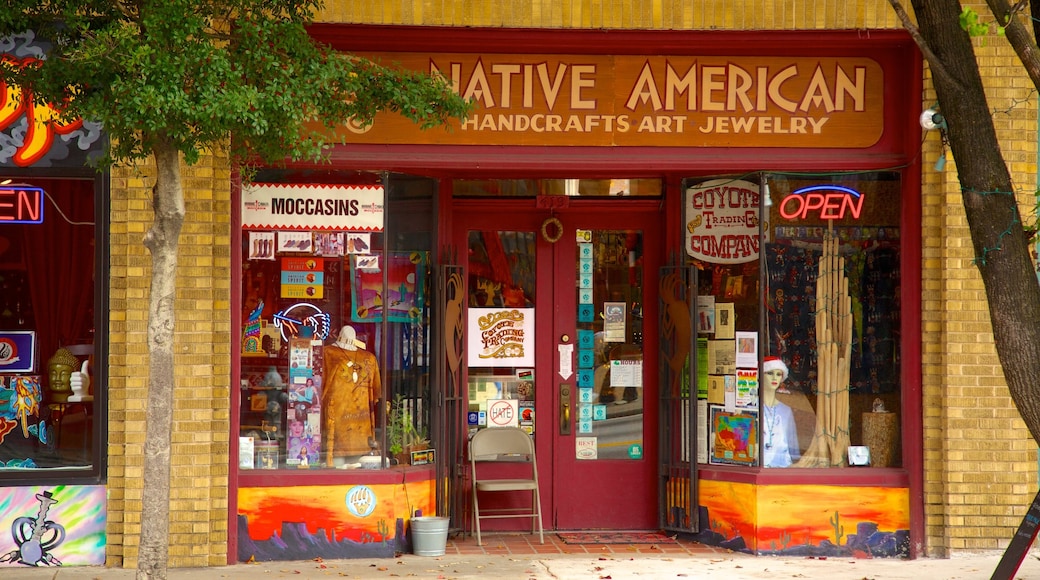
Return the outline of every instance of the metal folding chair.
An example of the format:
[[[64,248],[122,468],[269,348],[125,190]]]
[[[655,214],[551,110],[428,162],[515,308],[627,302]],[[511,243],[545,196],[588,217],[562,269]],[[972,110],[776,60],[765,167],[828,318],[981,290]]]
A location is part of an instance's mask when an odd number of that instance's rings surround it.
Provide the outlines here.
[[[519,518],[532,518],[532,532],[537,524],[540,542],[544,544],[537,466],[533,438],[520,428],[486,428],[479,431],[470,440],[469,449],[472,477],[473,511],[475,528],[478,545],[482,545],[480,523],[482,519]],[[485,509],[483,514],[479,505],[478,492],[516,492],[519,491],[532,491],[532,507]],[[489,478],[485,476],[478,478],[477,463],[506,463],[526,463],[530,465],[531,478]],[[491,470],[482,468],[483,473]]]

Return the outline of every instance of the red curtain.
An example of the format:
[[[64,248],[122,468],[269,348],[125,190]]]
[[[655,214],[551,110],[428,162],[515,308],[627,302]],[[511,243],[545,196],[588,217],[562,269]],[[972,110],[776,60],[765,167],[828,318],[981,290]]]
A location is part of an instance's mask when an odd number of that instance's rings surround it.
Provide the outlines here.
[[[46,375],[46,363],[60,346],[93,343],[94,265],[95,232],[94,197],[94,182],[90,180],[58,179],[33,179],[30,184],[44,188],[49,197],[45,204],[43,224],[23,224],[23,249],[38,343],[37,373]]]

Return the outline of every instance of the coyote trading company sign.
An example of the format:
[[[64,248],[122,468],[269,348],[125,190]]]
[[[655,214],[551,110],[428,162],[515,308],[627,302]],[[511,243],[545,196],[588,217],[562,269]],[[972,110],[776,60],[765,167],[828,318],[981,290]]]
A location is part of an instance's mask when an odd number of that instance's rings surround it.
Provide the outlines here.
[[[467,343],[468,363],[470,367],[534,367],[534,309],[504,308],[470,308],[468,312]]]
[[[242,188],[242,228],[249,230],[322,230],[378,232],[383,231],[383,188],[379,186],[358,186],[314,184],[285,184],[258,183]]]
[[[759,185],[745,181],[724,179],[717,179],[702,183],[686,190],[685,205],[685,245],[688,256],[716,264],[735,264],[749,262],[758,259],[760,243],[759,222]]]

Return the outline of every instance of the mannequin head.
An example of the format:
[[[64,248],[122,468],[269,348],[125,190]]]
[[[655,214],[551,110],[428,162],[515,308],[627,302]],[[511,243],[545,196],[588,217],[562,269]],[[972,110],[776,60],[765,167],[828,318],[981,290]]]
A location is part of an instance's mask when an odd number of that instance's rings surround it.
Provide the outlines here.
[[[59,348],[48,361],[49,389],[54,400],[60,402],[67,401],[72,392],[70,378],[73,372],[78,370],[79,361],[71,352],[64,348]]]
[[[787,378],[789,374],[788,368],[784,362],[778,357],[767,357],[763,362],[763,373],[764,377],[763,384],[766,388],[766,392],[772,396],[780,386]]]

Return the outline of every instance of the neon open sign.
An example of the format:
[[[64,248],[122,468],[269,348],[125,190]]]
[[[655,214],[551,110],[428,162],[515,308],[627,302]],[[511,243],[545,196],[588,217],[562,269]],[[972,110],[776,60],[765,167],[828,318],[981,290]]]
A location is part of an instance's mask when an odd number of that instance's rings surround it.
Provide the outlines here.
[[[819,185],[798,189],[783,199],[780,205],[780,215],[786,219],[805,219],[811,214],[816,214],[821,220],[837,220],[844,219],[848,213],[854,220],[860,217],[863,205],[864,196],[859,192],[850,188],[836,185]]]
[[[24,185],[7,184],[9,185],[0,185],[0,223],[25,224],[38,224],[43,222],[44,192],[42,188]]]

